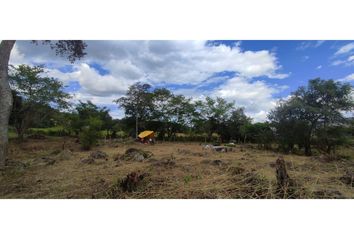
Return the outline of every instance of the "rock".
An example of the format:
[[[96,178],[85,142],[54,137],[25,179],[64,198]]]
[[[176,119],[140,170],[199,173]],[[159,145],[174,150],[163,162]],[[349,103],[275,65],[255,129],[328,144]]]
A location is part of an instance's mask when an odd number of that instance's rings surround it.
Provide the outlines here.
[[[144,160],[149,158],[154,155],[151,152],[133,148],[128,148],[130,149],[126,150],[125,154],[120,157],[121,160],[129,160],[140,161],[144,161]]]
[[[136,161],[143,161],[145,158],[142,154],[136,153],[135,152],[132,156],[132,159]]]
[[[89,157],[95,159],[101,159],[108,160],[108,155],[105,153],[101,151],[95,151],[91,153]]]
[[[81,159],[81,163],[88,164],[92,164],[96,162],[96,160],[102,160],[102,159],[107,161],[108,159],[108,155],[105,153],[101,151],[95,151],[91,153],[90,154],[87,158]]]

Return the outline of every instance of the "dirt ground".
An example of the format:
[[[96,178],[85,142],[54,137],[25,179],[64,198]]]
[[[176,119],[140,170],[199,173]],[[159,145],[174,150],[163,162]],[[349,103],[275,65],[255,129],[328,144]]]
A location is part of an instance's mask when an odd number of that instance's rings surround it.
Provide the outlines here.
[[[231,152],[214,152],[197,143],[158,143],[154,145],[145,145],[137,143],[106,142],[89,151],[81,151],[79,145],[72,139],[65,145],[67,150],[62,151],[62,138],[50,138],[39,140],[32,140],[19,144],[14,142],[10,143],[8,167],[0,173],[0,198],[53,198],[57,199],[74,198],[141,198],[150,199],[171,198],[175,199],[228,198],[281,198],[276,192],[275,162],[280,154],[270,151],[258,150],[254,145],[236,145]],[[287,167],[288,175],[296,182],[292,194],[287,198],[354,198],[354,189],[352,185],[344,183],[340,178],[349,171],[354,172],[354,149],[344,149],[343,154],[349,157],[327,162],[317,158],[295,155],[283,155]],[[120,181],[132,171],[145,176],[138,184],[136,191],[130,192],[124,192],[120,186]],[[141,161],[131,160],[122,160],[121,156],[131,147],[152,152],[152,157]],[[93,152],[99,150],[107,154],[106,158],[96,159],[92,162],[84,161]]]

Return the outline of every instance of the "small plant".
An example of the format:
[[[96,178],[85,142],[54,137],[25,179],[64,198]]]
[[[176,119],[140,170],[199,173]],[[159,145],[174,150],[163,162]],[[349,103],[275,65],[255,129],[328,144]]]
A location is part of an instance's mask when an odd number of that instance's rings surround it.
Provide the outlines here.
[[[184,177],[184,183],[187,184],[192,180],[192,176],[188,175]]]

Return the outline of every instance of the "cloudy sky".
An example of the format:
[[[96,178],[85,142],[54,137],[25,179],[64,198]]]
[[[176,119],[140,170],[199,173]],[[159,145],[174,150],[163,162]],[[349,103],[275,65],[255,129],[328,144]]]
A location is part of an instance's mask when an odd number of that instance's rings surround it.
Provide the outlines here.
[[[48,46],[34,45],[27,41],[17,41],[11,55],[10,63],[14,65],[23,63],[32,65],[45,64],[49,75],[63,81],[66,87],[66,91],[74,94],[74,101],[81,100],[90,100],[97,105],[109,107],[111,116],[118,118],[124,117],[123,111],[111,102],[123,95],[131,84],[139,81],[148,83],[155,87],[166,87],[176,93],[183,94],[194,99],[199,99],[209,96],[215,97],[220,96],[230,101],[234,101],[237,106],[245,107],[246,113],[253,118],[255,122],[265,120],[268,112],[274,107],[279,99],[286,97],[300,86],[305,85],[309,79],[320,77],[324,79],[330,79],[349,82],[354,86],[354,41],[253,41],[87,41],[87,56],[80,61],[71,64],[65,59],[58,57]]]

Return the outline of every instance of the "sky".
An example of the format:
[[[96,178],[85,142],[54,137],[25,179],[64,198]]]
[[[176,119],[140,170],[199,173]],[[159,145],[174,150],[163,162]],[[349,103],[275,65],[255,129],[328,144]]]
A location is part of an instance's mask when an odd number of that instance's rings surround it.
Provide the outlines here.
[[[246,114],[252,118],[254,122],[261,122],[266,121],[268,112],[274,108],[279,100],[286,98],[300,86],[306,85],[308,80],[316,78],[329,79],[349,83],[354,86],[354,41],[275,41],[271,40],[195,41],[87,41],[87,54],[83,59],[72,64],[67,60],[56,55],[50,47],[21,40],[16,42],[10,58],[10,64],[44,65],[49,76],[56,78],[64,83],[66,92],[73,94],[73,102],[89,100],[100,106],[106,106],[110,111],[111,116],[115,118],[124,118],[124,111],[112,102],[125,94],[129,86],[137,82],[149,83],[154,87],[165,87],[177,94],[182,94],[195,100],[202,99],[207,96],[216,97],[221,97],[234,102],[236,107],[244,107]]]

